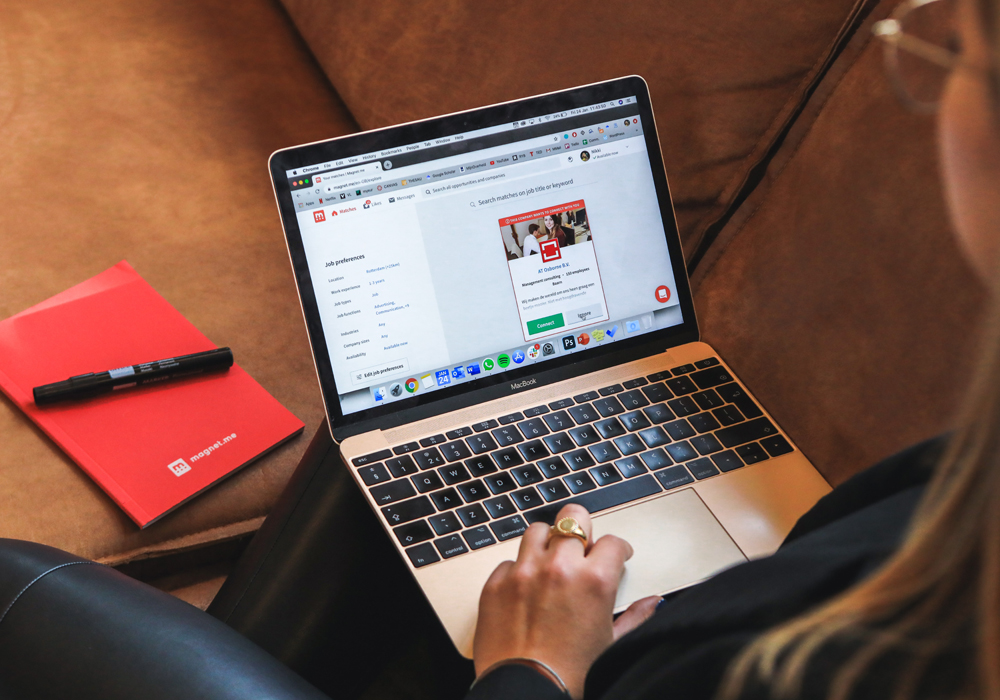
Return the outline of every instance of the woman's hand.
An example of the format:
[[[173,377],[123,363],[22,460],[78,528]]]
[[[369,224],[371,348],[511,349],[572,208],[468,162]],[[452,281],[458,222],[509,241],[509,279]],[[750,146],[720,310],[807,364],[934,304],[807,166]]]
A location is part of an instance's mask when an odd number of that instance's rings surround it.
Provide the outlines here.
[[[575,699],[582,697],[585,677],[592,663],[616,639],[645,621],[655,610],[659,597],[646,598],[636,602],[614,622],[612,614],[618,586],[624,572],[624,564],[632,555],[633,549],[626,541],[608,534],[586,548],[578,537],[557,536],[549,540],[549,526],[535,522],[523,535],[517,561],[502,562],[488,580],[482,594],[474,646],[474,657],[477,675],[501,660],[520,657],[536,659],[547,664],[559,674]],[[574,517],[591,540],[591,520],[587,511],[579,505],[571,504],[561,509],[556,519]]]

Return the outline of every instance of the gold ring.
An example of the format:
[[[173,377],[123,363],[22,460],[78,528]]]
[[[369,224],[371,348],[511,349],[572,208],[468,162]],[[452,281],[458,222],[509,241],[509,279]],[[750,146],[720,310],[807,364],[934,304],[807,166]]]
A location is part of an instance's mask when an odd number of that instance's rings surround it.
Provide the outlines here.
[[[586,549],[588,542],[588,538],[586,533],[575,518],[571,517],[564,517],[554,524],[550,529],[549,539],[556,536],[565,537],[577,537],[582,543]]]

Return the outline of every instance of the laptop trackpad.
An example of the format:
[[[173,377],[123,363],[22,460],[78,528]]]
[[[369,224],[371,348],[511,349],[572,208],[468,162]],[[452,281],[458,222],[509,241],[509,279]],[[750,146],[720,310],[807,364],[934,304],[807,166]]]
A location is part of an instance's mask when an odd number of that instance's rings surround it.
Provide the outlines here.
[[[634,548],[634,556],[626,565],[626,572],[616,599],[616,612],[637,600],[650,595],[658,595],[690,585],[733,565],[747,560],[694,490],[690,488],[608,514],[596,516],[593,521],[595,539],[605,534],[614,534],[628,541]]]

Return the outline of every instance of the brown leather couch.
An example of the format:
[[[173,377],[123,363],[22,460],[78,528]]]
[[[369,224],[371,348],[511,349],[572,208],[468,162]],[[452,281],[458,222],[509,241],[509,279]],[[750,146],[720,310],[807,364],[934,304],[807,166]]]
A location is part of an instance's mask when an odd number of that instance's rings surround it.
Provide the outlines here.
[[[878,0],[732,1],[488,3],[471,2],[333,3],[319,1],[11,0],[0,5],[0,314],[3,319],[125,259],[211,340],[233,348],[238,362],[308,426],[304,435],[142,532],[65,455],[6,400],[0,397],[0,536],[50,544],[86,558],[126,567],[236,543],[258,529],[322,420],[322,408],[266,169],[268,153],[281,147],[628,74],[642,74],[649,84],[703,332],[833,484],[919,438],[945,430],[968,376],[982,294],[953,244],[937,182],[932,120],[906,113],[889,89],[869,26],[895,4]],[[206,606],[225,574],[224,567],[179,595]],[[194,582],[173,578],[174,590]]]

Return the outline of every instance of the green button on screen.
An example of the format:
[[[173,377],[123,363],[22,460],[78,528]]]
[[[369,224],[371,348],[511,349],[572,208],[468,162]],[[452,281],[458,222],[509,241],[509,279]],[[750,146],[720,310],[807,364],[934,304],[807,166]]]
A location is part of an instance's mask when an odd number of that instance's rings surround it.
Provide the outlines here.
[[[565,323],[561,313],[534,320],[527,321],[528,335],[534,335],[540,333],[557,329],[563,327]]]

